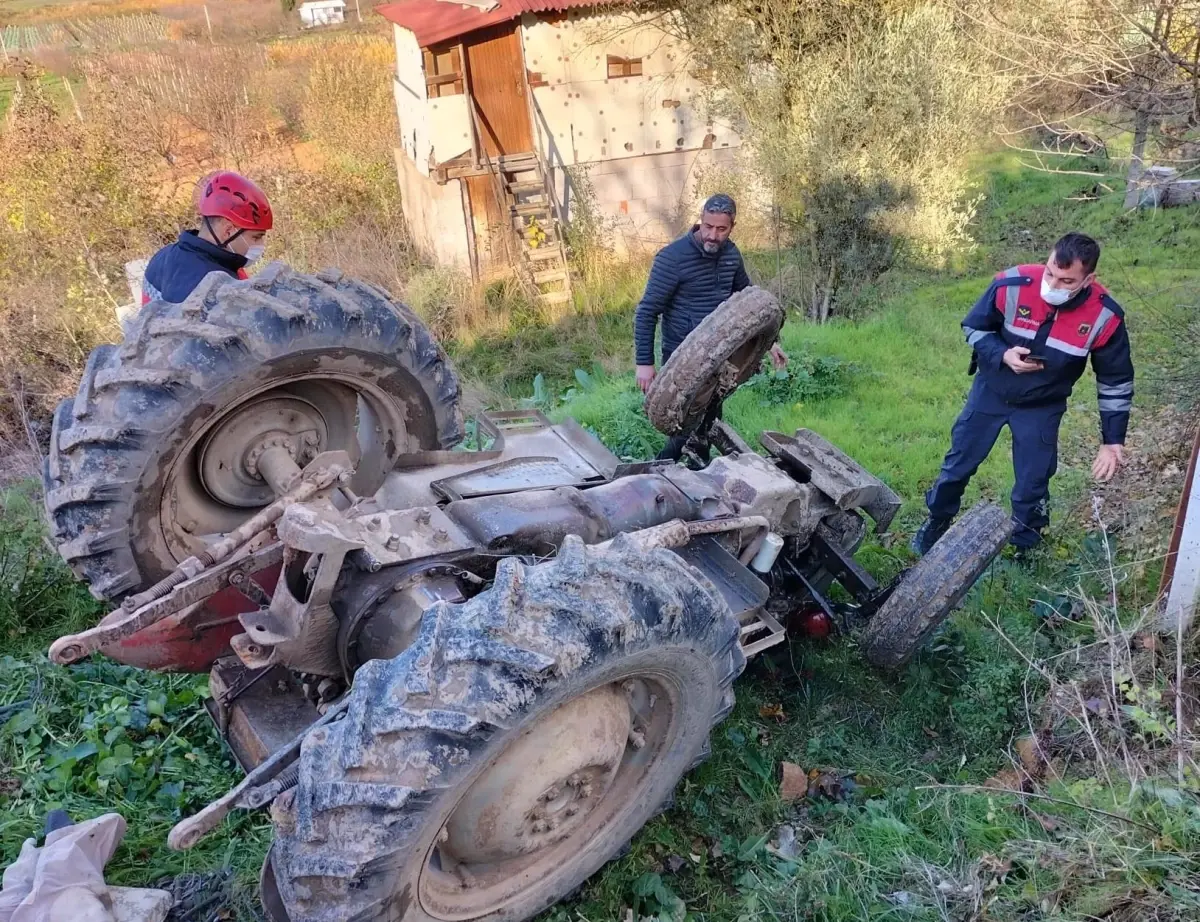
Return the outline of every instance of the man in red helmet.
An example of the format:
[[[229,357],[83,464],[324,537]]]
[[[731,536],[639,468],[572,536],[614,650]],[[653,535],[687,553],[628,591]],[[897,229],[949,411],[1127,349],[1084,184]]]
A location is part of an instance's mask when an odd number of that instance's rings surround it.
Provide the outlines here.
[[[161,249],[147,264],[142,290],[142,304],[159,299],[174,302],[183,302],[207,274],[219,271],[235,278],[246,278],[245,268],[263,256],[266,233],[274,226],[270,204],[261,189],[245,177],[233,172],[217,172],[206,177],[198,184],[196,203],[201,220],[201,228],[182,232],[177,241]]]

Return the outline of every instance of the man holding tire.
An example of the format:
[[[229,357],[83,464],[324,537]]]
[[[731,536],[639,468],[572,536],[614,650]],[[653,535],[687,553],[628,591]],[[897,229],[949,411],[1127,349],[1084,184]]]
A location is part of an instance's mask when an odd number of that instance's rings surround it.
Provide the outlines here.
[[[730,238],[736,219],[736,203],[729,195],[717,193],[705,201],[697,224],[686,234],[660,250],[655,258],[644,294],[636,309],[634,327],[637,384],[643,393],[648,392],[655,379],[654,346],[656,327],[662,317],[661,364],[665,366],[671,355],[700,322],[735,293],[748,287],[750,282],[740,251]],[[705,458],[711,453],[706,437],[708,428],[721,414],[721,401],[715,400],[695,431],[700,440],[700,451]],[[670,437],[658,460],[679,460],[692,432]],[[787,365],[787,356],[776,342],[770,353],[774,366],[780,370]]]

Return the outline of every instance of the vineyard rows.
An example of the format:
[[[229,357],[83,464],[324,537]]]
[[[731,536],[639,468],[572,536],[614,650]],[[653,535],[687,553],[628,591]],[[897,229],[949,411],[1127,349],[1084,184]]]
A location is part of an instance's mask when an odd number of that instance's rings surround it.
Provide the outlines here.
[[[79,48],[102,51],[165,41],[169,38],[167,20],[155,13],[127,15],[31,26],[6,26],[0,29],[0,37],[5,51],[11,54],[53,47]]]

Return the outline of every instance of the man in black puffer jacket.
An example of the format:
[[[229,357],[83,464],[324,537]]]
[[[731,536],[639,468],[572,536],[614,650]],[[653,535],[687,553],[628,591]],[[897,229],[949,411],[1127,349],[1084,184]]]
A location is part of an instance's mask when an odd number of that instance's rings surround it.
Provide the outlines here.
[[[661,362],[664,366],[673,352],[701,321],[734,293],[748,287],[750,283],[740,251],[729,238],[736,220],[736,204],[727,194],[715,194],[704,203],[699,222],[686,234],[660,250],[654,261],[644,294],[635,313],[635,341],[637,384],[645,393],[655,379],[654,352],[655,331],[661,314],[662,320]],[[688,434],[671,437],[658,459],[678,460],[688,439]],[[770,352],[776,369],[785,367],[788,359],[777,343]],[[720,417],[720,404],[711,407],[704,426]],[[707,443],[700,447],[707,454]]]

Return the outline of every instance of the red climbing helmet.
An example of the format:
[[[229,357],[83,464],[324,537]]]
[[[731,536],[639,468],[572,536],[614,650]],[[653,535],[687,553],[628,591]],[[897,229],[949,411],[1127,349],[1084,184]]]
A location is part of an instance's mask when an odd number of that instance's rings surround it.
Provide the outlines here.
[[[209,175],[202,180],[198,192],[198,211],[201,216],[225,218],[239,228],[245,230],[270,231],[273,224],[272,210],[266,196],[258,186],[248,179],[234,172],[223,171]]]

